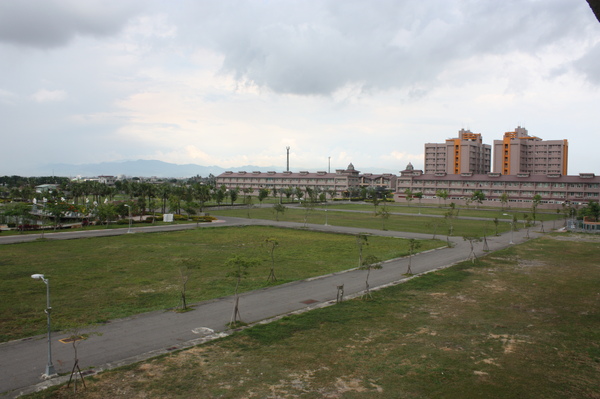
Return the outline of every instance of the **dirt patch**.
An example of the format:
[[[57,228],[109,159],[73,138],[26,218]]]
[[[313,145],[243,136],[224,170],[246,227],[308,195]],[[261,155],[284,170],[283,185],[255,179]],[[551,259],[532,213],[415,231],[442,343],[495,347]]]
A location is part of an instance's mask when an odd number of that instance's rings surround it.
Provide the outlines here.
[[[322,397],[331,399],[344,397],[346,393],[351,392],[363,393],[368,392],[373,392],[382,393],[383,391],[382,387],[376,384],[372,381],[365,382],[361,379],[357,378],[338,377],[331,392],[324,392]]]
[[[420,327],[416,332],[416,334],[421,335],[423,334],[432,336],[436,336],[437,334],[437,332],[436,332],[424,327]]]
[[[517,344],[528,343],[528,341],[517,338],[508,334],[489,334],[488,337],[489,339],[500,340],[502,344],[504,350],[504,354],[514,353],[517,347]]]
[[[560,235],[550,236],[549,238],[559,241],[567,241],[588,242],[596,242],[600,243],[600,235],[584,234],[568,234],[566,235]]]
[[[139,370],[145,373],[147,377],[153,378],[159,376],[163,374],[164,367],[151,363],[145,363],[140,365]]]
[[[518,267],[526,268],[531,267],[540,267],[548,265],[545,262],[541,261],[533,260],[529,260],[519,259],[518,264],[517,262]]]
[[[365,388],[361,379],[355,378],[351,379],[337,378],[335,385],[338,392],[338,394],[342,394],[346,392],[354,391],[355,392],[365,392],[369,389]]]
[[[490,284],[484,284],[482,285],[488,293],[496,293],[505,291],[507,288],[503,285],[501,285],[501,283],[495,281]]]
[[[464,295],[461,294],[454,297],[455,298],[459,301],[465,303],[469,303],[476,302],[475,300]]]
[[[488,364],[492,365],[499,366],[496,362],[496,359],[492,358],[485,358],[487,359],[483,359],[482,362]]]

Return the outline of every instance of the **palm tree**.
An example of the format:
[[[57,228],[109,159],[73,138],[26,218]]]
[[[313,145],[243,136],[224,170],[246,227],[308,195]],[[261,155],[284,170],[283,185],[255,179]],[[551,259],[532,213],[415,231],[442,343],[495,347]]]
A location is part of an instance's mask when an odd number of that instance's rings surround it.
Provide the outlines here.
[[[414,199],[414,195],[410,188],[408,188],[404,190],[405,197],[408,204],[410,207],[410,202]]]
[[[161,200],[161,211],[162,213],[166,213],[166,209],[167,201],[171,193],[171,185],[165,182],[159,185],[156,190],[157,191],[157,195]]]
[[[421,214],[421,201],[423,197],[423,193],[421,192],[416,192],[418,193],[414,193],[413,196],[418,199],[419,207],[419,214]]]
[[[436,196],[439,198],[443,199],[446,206],[446,201],[448,197],[448,192],[445,190],[441,189],[436,191]],[[439,205],[439,200],[438,203]]]
[[[501,194],[500,199],[502,206],[502,211],[506,210],[505,209],[505,205],[507,205],[509,201],[509,198],[506,192],[505,192]]]
[[[199,206],[199,211],[203,213],[203,209],[206,202],[210,201],[211,197],[211,191],[210,186],[199,183],[194,183],[192,187],[193,188],[194,198],[198,200]]]

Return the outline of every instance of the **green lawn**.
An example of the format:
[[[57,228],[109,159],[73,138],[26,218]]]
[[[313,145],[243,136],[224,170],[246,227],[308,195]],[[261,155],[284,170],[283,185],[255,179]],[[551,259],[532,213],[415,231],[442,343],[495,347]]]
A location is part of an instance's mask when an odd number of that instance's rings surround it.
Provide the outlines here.
[[[410,232],[443,235],[448,233],[451,224],[453,227],[453,236],[494,235],[496,227],[492,220],[475,220],[456,218],[448,219],[437,217],[430,217],[425,214],[412,216],[391,214],[385,222],[381,217],[375,217],[373,209],[362,205],[363,210],[370,210],[370,212],[343,212],[332,209],[326,211],[321,208],[309,209],[298,207],[287,207],[284,213],[279,215],[279,221],[290,221],[302,223],[325,224],[326,218],[329,225],[375,229],[381,229]],[[231,208],[211,211],[212,216],[226,216],[261,219],[276,220],[276,215],[271,207],[254,208],[250,209],[243,207]],[[507,220],[498,222],[498,233],[510,231],[510,225]],[[390,207],[390,212],[396,211]],[[521,223],[516,227],[523,227]]]
[[[509,221],[512,219],[510,215],[516,215],[519,220],[523,220],[523,216],[526,214],[532,217],[531,209],[525,208],[515,208],[503,210],[500,208],[478,208],[474,205],[458,208],[456,210],[459,217],[477,217],[493,219],[497,218],[502,221]],[[430,204],[419,206],[417,202],[413,202],[410,206],[405,203],[391,202],[393,203],[386,203],[386,206],[390,212],[414,214],[435,215],[440,215],[442,216],[451,209],[446,206],[434,206]],[[330,209],[341,209],[348,210],[369,211],[373,212],[375,208],[373,204],[349,203],[344,203],[332,202],[328,205]],[[563,218],[563,214],[557,214],[556,211],[544,210],[537,210],[536,215],[536,220],[554,220]],[[381,202],[376,209],[381,209],[383,204]]]
[[[243,282],[242,291],[265,287],[270,265],[269,255],[264,240],[271,237],[278,239],[279,245],[275,251],[276,271],[280,283],[321,275],[356,267],[359,259],[355,236],[265,227],[217,227],[173,232],[140,234],[61,241],[44,241],[0,246],[0,340],[4,341],[43,333],[45,326],[45,288],[42,282],[31,280],[30,274],[41,273],[50,279],[54,324],[58,330],[68,322],[88,324],[131,315],[146,311],[176,307],[179,303],[179,267],[194,267],[186,290],[189,303],[233,294],[233,281],[226,277],[225,261],[235,255],[258,258],[261,262]],[[405,240],[391,238],[371,237],[366,251],[383,259],[405,256],[408,252]],[[444,245],[438,241],[424,241],[421,251]]]
[[[208,398],[457,398],[600,398],[600,310],[599,305],[600,269],[597,262],[600,241],[594,237],[556,234],[490,254],[474,263],[464,262],[451,268],[427,274],[400,285],[375,292],[373,301],[354,300],[251,328],[224,339],[88,378],[88,389],[77,394],[78,398],[133,397],[187,398],[202,396]],[[38,398],[76,396],[62,386],[32,396]]]

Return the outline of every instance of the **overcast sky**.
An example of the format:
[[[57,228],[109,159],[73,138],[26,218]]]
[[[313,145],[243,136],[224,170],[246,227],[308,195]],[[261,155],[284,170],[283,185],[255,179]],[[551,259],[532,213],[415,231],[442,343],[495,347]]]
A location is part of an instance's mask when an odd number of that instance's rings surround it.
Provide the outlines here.
[[[217,1],[0,0],[0,174],[27,174],[32,166],[56,163],[77,164],[142,159],[232,167],[247,165],[286,167],[286,146],[290,146],[290,169],[326,170],[331,156],[331,169],[346,167],[351,161],[360,171],[403,170],[408,162],[422,169],[424,142],[443,142],[464,128],[481,134],[488,145],[519,125],[542,139],[569,139],[569,174],[600,171],[600,26],[585,0],[405,0],[307,0]]]

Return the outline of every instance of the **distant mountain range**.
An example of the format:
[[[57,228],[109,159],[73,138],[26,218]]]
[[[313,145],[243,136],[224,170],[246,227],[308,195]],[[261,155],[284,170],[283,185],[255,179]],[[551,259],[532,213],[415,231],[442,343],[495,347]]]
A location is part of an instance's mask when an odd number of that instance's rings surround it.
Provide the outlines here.
[[[135,160],[133,161],[111,162],[105,162],[93,164],[82,164],[78,165],[68,164],[51,164],[46,166],[44,175],[52,174],[56,176],[66,176],[73,177],[77,176],[90,177],[102,175],[115,176],[119,176],[124,175],[130,177],[150,177],[154,176],[162,178],[181,178],[192,177],[198,175],[206,178],[210,173],[216,176],[227,170],[218,166],[204,166],[192,164],[187,164],[181,165],[155,160]],[[254,166],[245,166],[246,168],[254,170],[261,170]]]
[[[228,170],[235,171],[245,171],[249,172],[254,171],[283,171],[285,168],[274,166],[261,167],[252,165],[248,165],[236,167],[225,168],[217,166],[204,166],[193,164],[187,164],[181,165],[155,160],[135,160],[131,161],[111,162],[105,162],[93,164],[82,164],[78,165],[68,164],[49,164],[39,170],[35,175],[42,176],[52,175],[57,176],[74,177],[78,176],[87,177],[91,177],[103,175],[114,176],[143,177],[176,178],[188,178],[198,175],[202,177],[206,177],[212,174],[216,176]],[[381,173],[398,173],[397,171],[377,169],[362,168],[362,172]],[[312,172],[311,168],[300,168],[294,171],[307,170]]]

